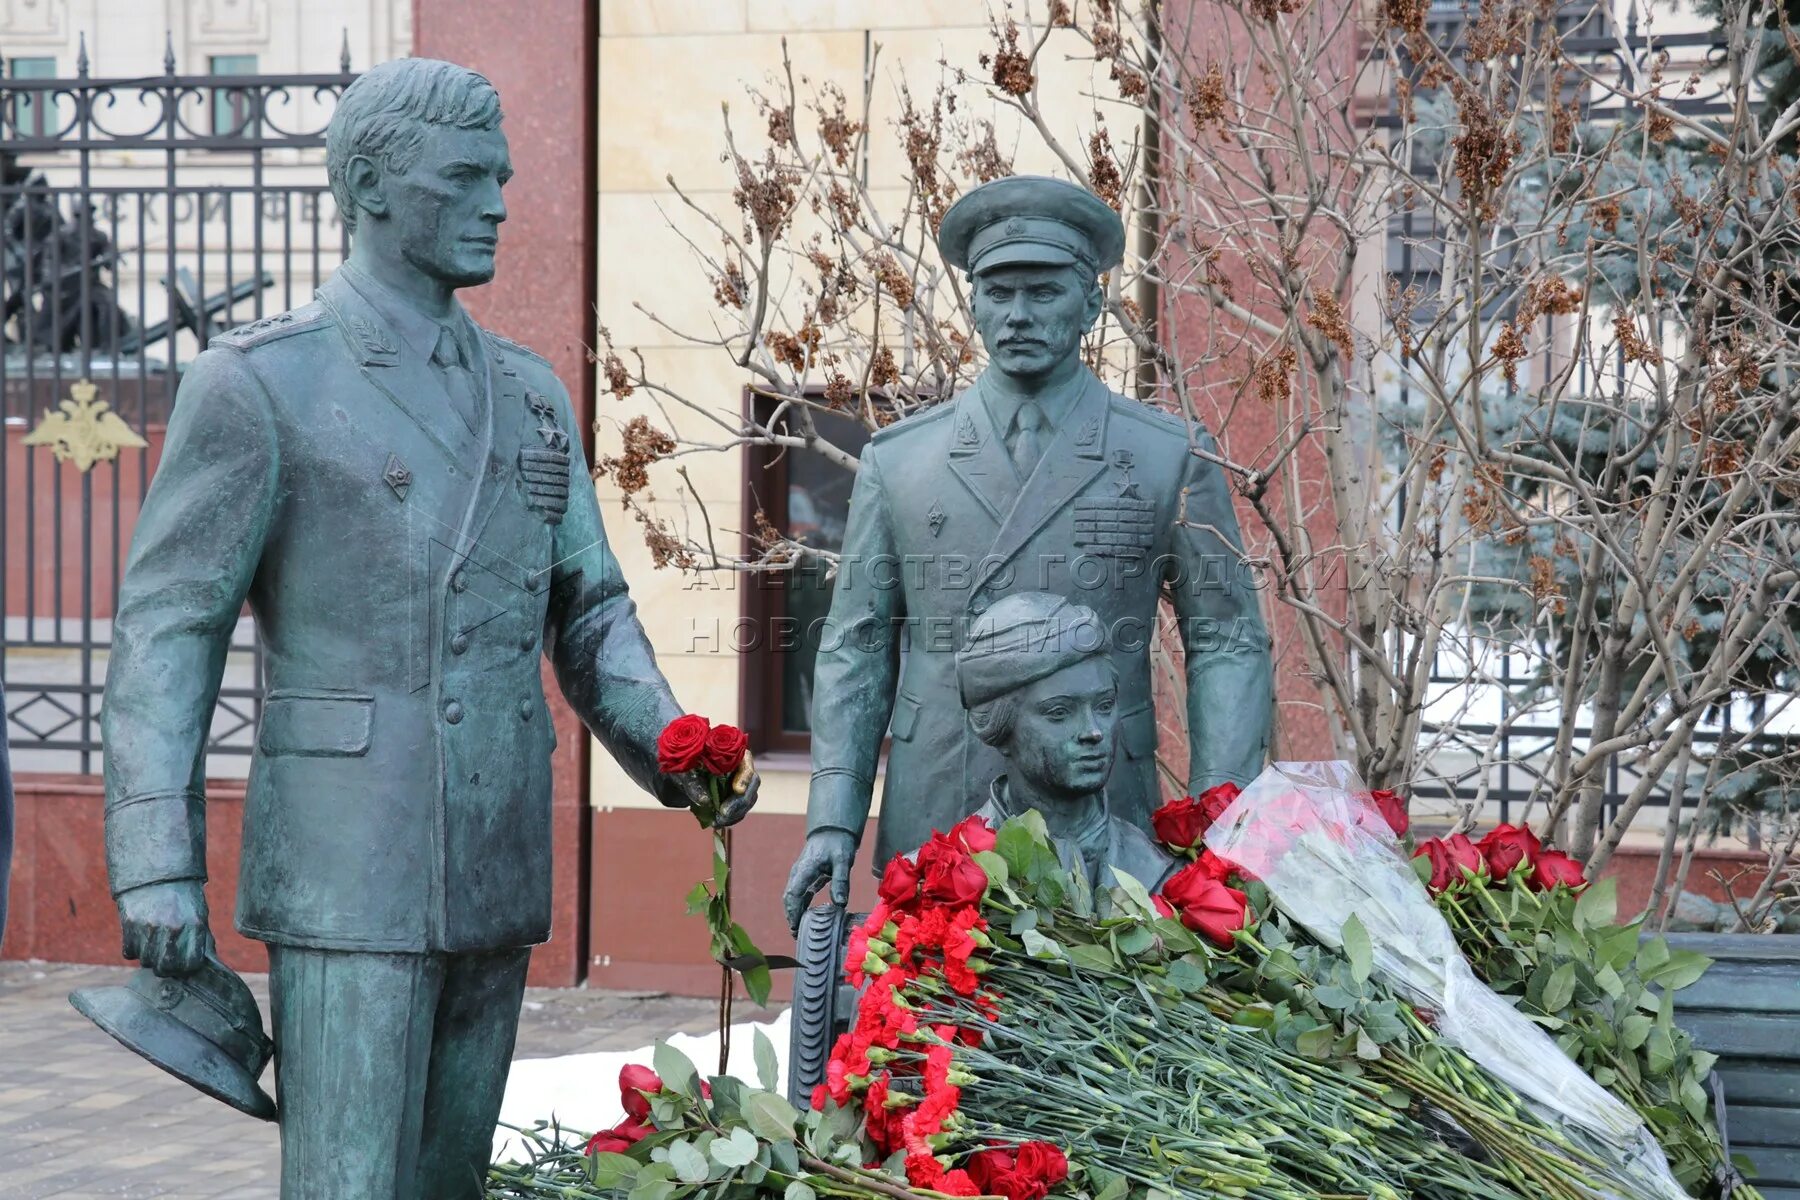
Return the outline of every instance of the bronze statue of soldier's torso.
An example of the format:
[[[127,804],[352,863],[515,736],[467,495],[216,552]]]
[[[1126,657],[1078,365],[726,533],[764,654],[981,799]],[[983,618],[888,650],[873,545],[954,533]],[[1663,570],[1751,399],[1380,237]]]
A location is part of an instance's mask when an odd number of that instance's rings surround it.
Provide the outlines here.
[[[937,236],[948,265],[968,270],[971,313],[991,360],[975,383],[948,403],[878,431],[860,459],[832,601],[815,666],[808,840],[791,872],[785,900],[792,925],[814,891],[829,878],[836,902],[847,900],[847,870],[870,809],[884,734],[890,741],[874,862],[879,866],[968,814],[1003,768],[999,756],[966,727],[952,664],[968,625],[1002,597],[1028,591],[1058,595],[1092,609],[1104,624],[1119,680],[1118,759],[1107,796],[1115,816],[1144,828],[1158,796],[1151,662],[1163,596],[1169,598],[1186,671],[1190,789],[1252,778],[1261,770],[1272,716],[1269,642],[1212,438],[1203,430],[1111,391],[1080,360],[1080,340],[1103,308],[1098,276],[1121,262],[1125,234],[1119,216],[1092,193],[1059,179],[1015,175],[972,189],[945,214]]]

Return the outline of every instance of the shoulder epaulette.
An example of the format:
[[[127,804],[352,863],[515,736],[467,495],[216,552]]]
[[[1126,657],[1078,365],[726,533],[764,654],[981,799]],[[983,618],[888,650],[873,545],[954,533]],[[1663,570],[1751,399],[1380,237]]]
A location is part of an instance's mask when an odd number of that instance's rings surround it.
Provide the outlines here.
[[[515,353],[548,367],[550,362],[543,356],[529,348],[504,336],[483,328],[482,333],[488,341],[497,361],[504,362],[507,355]]]
[[[1135,418],[1145,423],[1177,432],[1185,437],[1188,425],[1184,416],[1151,405],[1136,399],[1113,392],[1112,397],[1112,408],[1115,413]]]
[[[938,404],[924,411],[911,414],[891,424],[876,430],[872,436],[870,441],[883,441],[898,435],[920,429],[948,416],[954,410],[954,403],[947,402]]]
[[[252,322],[213,336],[209,341],[210,346],[221,345],[240,350],[247,350],[293,334],[320,327],[325,319],[324,308],[315,302],[291,310]]]

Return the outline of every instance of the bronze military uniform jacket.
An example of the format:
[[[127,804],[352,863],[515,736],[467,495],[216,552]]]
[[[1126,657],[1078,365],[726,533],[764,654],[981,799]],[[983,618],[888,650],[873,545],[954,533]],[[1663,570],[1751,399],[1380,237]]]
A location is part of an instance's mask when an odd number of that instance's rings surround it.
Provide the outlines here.
[[[247,598],[266,652],[266,697],[247,788],[236,926],[251,937],[288,945],[391,952],[470,951],[535,944],[549,937],[552,727],[538,665],[545,650],[574,709],[641,786],[654,788],[656,733],[678,710],[662,679],[604,532],[567,394],[544,360],[455,314],[475,348],[476,432],[457,415],[427,356],[395,335],[346,269],[320,289],[316,302],[216,338],[187,372],[134,537],[117,613],[104,714],[108,862],[113,890],[204,875],[203,749],[232,628]]]
[[[884,730],[891,736],[875,860],[878,866],[971,812],[1003,767],[1003,759],[969,732],[953,663],[970,621],[999,597],[1018,591],[1046,590],[1092,608],[1106,627],[1120,678],[1119,755],[1107,790],[1114,815],[1143,829],[1158,799],[1149,651],[1165,589],[1171,598],[1186,656],[1193,789],[1229,779],[1245,783],[1261,770],[1267,742],[1272,689],[1267,632],[1237,553],[1238,527],[1220,471],[1191,452],[1187,424],[1110,390],[1092,373],[1052,435],[1032,476],[1021,482],[977,382],[954,401],[879,431],[861,456],[832,603],[815,666],[809,829],[832,827],[860,834],[868,813]]]

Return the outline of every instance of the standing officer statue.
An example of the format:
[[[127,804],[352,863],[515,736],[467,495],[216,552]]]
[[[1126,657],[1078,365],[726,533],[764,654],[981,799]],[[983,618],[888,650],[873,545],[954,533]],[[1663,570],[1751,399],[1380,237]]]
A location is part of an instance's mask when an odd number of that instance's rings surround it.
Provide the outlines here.
[[[1171,597],[1185,654],[1191,791],[1229,780],[1247,784],[1263,767],[1273,698],[1268,636],[1242,568],[1238,529],[1222,473],[1193,450],[1215,448],[1204,431],[1191,438],[1187,423],[1110,391],[1080,360],[1080,341],[1103,308],[1098,276],[1121,263],[1124,235],[1119,215],[1085,189],[1051,178],[1020,176],[993,181],[962,196],[940,223],[939,244],[946,262],[970,273],[972,313],[990,362],[974,384],[952,401],[878,431],[861,457],[832,605],[815,667],[808,839],[790,874],[785,900],[791,926],[819,887],[830,880],[834,903],[846,903],[849,871],[867,817],[884,735],[891,738],[875,862],[912,849],[970,812],[1004,768],[999,753],[971,735],[958,694],[954,657],[970,622],[1006,594],[1035,590],[1063,596],[1093,610],[1104,625],[1118,675],[1118,761],[1107,791],[1112,814],[1143,828],[1158,800],[1150,664],[1160,596]]]
[[[482,76],[445,62],[411,58],[375,67],[346,89],[327,133],[329,183],[355,242],[348,261],[309,304],[218,337],[188,370],[136,531],[117,611],[104,714],[107,861],[129,956],[145,965],[130,987],[78,994],[76,1004],[127,1043],[213,1094],[267,1116],[272,1105],[254,1081],[269,1051],[247,991],[214,957],[205,904],[203,750],[233,627],[247,598],[266,650],[267,692],[246,798],[236,928],[268,944],[284,1200],[457,1200],[481,1196],[532,947],[551,932],[551,725],[538,664],[547,651],[572,708],[636,781],[671,807],[705,800],[700,777],[658,775],[655,739],[679,710],[654,657],[605,536],[568,396],[543,358],[474,325],[452,293],[491,279],[510,165],[497,94]],[[745,770],[719,823],[736,822],[754,803],[755,778]]]

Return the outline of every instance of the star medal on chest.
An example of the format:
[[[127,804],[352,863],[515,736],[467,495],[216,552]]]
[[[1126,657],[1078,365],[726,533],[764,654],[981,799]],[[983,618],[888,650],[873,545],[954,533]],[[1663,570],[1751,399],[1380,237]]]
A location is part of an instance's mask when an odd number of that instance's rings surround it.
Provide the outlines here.
[[[567,510],[569,494],[570,438],[561,426],[554,405],[545,397],[535,392],[526,391],[526,403],[537,425],[535,430],[539,444],[528,443],[519,451],[519,466],[528,506],[541,514],[547,523],[558,524]]]

